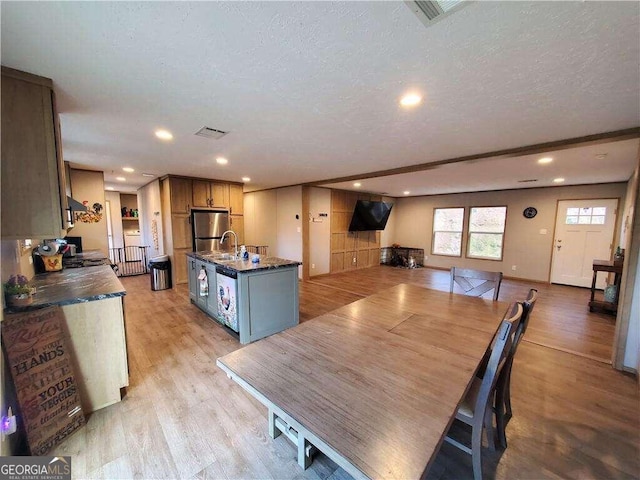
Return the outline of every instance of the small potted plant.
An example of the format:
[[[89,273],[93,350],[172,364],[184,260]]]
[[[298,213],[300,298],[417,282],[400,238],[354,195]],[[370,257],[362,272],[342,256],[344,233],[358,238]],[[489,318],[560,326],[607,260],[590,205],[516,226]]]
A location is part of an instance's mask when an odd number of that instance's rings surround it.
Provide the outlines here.
[[[28,279],[24,276],[19,274],[17,275],[11,275],[8,281],[4,285],[4,289],[6,301],[9,306],[21,307],[29,305],[33,302],[32,293],[32,288],[29,284]]]

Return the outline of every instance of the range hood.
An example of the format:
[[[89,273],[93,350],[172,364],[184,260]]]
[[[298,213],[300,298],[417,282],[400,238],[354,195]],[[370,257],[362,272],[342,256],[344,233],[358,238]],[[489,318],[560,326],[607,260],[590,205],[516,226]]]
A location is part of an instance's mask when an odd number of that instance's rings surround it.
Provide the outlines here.
[[[80,211],[85,212],[87,211],[87,207],[81,203],[69,196],[67,196],[67,200],[68,208],[73,211],[75,212]]]

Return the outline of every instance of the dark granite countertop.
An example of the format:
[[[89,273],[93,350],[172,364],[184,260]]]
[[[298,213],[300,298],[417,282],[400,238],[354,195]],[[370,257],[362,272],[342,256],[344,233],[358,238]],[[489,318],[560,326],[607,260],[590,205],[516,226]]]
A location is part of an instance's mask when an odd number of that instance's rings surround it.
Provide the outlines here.
[[[126,292],[118,278],[113,271],[110,266],[101,266],[67,269],[57,272],[42,273],[34,276],[30,283],[36,288],[36,293],[33,297],[33,303],[25,307],[9,307],[5,309],[7,313],[32,310],[54,305],[60,306],[99,300],[115,297],[124,296]]]
[[[268,257],[260,256],[260,263],[252,263],[251,258],[254,254],[250,254],[249,260],[220,259],[220,255],[228,255],[228,252],[206,251],[196,252],[187,253],[187,256],[209,263],[223,266],[239,273],[255,271],[259,270],[272,269],[291,267],[296,267],[302,263],[297,261],[279,258],[280,257]]]
[[[100,250],[86,250],[81,253],[77,253],[75,257],[67,257],[70,258],[76,258],[84,260],[105,260],[109,257]]]

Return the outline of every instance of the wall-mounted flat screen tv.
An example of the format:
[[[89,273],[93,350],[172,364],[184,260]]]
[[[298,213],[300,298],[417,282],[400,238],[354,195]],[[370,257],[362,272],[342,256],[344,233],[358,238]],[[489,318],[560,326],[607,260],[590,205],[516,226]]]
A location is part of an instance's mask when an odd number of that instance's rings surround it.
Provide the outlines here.
[[[361,231],[384,230],[388,220],[393,204],[380,201],[370,201],[358,200],[355,206],[351,221],[349,227],[349,231]]]

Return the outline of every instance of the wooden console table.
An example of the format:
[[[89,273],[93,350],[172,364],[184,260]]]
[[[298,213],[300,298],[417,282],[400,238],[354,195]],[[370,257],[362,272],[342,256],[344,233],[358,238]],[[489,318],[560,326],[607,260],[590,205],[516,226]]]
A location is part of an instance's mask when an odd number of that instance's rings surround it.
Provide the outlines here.
[[[623,268],[622,263],[617,263],[612,261],[602,260],[593,260],[593,278],[591,288],[591,295],[589,304],[589,308],[592,313],[596,308],[606,313],[616,315],[620,290],[620,286]],[[616,290],[615,298],[614,302],[595,300],[595,296],[597,275],[601,271],[615,274],[614,283]]]

